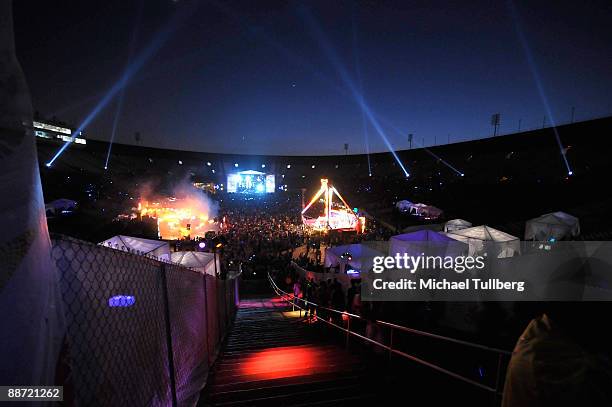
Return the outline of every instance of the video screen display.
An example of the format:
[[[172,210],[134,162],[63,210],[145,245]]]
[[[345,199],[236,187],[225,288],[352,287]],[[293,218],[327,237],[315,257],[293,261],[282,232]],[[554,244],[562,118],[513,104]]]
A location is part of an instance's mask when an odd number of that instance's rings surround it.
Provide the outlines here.
[[[275,193],[275,176],[272,174],[267,174],[258,171],[248,170],[229,174],[227,181],[227,192],[232,193],[254,194],[269,193]]]

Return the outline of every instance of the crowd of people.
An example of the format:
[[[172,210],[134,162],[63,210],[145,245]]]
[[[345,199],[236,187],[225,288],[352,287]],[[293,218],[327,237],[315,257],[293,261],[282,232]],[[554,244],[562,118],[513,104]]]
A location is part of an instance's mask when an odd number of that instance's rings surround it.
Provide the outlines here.
[[[224,241],[222,257],[223,267],[230,269],[236,269],[240,267],[245,278],[263,278],[268,273],[284,269],[290,261],[294,249],[304,244],[305,235],[300,216],[300,205],[292,195],[279,197],[244,197],[226,198],[221,203],[221,211],[219,218],[224,220],[220,236]]]
[[[360,289],[360,282],[356,279],[351,280],[350,286],[346,291],[337,278],[330,278],[317,282],[314,279],[302,278],[294,274],[293,278],[289,277],[286,282],[292,285],[292,291],[294,296],[303,299],[309,303],[314,303],[320,306],[334,309],[340,311],[346,311],[351,313],[360,314],[362,309]]]
[[[325,247],[349,243],[357,243],[363,240],[381,240],[389,237],[393,232],[372,221],[368,222],[367,232],[363,234],[314,234],[305,229],[301,217],[301,196],[297,194],[285,194],[287,195],[264,196],[239,195],[227,196],[220,201],[220,212],[217,219],[223,220],[223,226],[218,236],[224,242],[221,254],[222,268],[235,271],[240,267],[245,278],[264,278],[269,272],[278,272],[288,267],[292,260],[302,263],[308,270],[323,271],[322,256]],[[298,255],[293,251],[299,247],[304,247],[306,251]]]

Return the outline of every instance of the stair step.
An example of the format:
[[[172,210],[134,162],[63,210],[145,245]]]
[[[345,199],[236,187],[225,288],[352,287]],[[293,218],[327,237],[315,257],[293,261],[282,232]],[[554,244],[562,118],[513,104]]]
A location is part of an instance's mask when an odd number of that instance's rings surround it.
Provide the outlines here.
[[[310,403],[315,402],[327,401],[331,398],[337,398],[338,394],[351,394],[351,392],[359,393],[363,387],[356,385],[348,385],[344,386],[320,389],[316,388],[310,389],[306,389],[289,393],[284,393],[275,395],[263,396],[241,400],[236,400],[211,403],[215,406],[255,406],[276,405],[289,406],[297,404],[302,404],[306,401]]]
[[[362,401],[368,400],[374,404],[378,401],[372,391],[381,377],[374,377],[359,357],[349,353],[342,347],[329,340],[334,335],[321,335],[317,326],[307,325],[303,319],[286,316],[283,312],[290,311],[291,307],[269,299],[243,301],[240,306],[232,330],[226,339],[221,353],[213,368],[198,405],[203,406],[327,406],[360,405]]]

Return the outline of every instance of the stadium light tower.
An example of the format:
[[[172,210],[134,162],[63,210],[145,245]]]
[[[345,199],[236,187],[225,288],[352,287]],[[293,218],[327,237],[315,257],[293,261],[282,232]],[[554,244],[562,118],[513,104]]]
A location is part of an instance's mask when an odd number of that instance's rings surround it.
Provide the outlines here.
[[[491,124],[493,127],[494,128],[493,137],[497,136],[501,120],[501,116],[500,113],[496,113],[491,116]]]

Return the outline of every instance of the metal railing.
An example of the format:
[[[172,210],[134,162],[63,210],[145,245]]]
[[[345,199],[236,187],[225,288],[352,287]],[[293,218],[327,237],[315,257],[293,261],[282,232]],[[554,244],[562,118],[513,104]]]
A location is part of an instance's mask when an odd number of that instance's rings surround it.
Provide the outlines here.
[[[270,274],[268,274],[268,279],[273,289],[281,298],[300,310],[300,318],[302,310],[307,315],[314,315],[314,311],[322,310],[329,315],[335,314],[339,316],[339,320],[347,322],[345,326],[333,322],[334,318],[316,317],[317,320],[346,333],[346,345],[348,348],[350,336],[353,336],[384,350],[388,352],[389,358],[393,355],[397,355],[414,362],[493,394],[495,399],[502,394],[502,374],[505,358],[509,358],[513,352],[505,350],[423,331],[379,320],[369,320],[360,315],[338,310],[320,305],[310,301],[295,296],[280,289]],[[394,346],[394,336],[395,332],[404,332],[425,338],[429,338],[469,348],[494,354],[497,359],[496,378],[493,386],[482,383],[411,354],[401,350]],[[389,343],[385,344],[351,329],[351,320],[357,320],[385,327],[389,330]],[[319,315],[320,311],[315,313]]]

